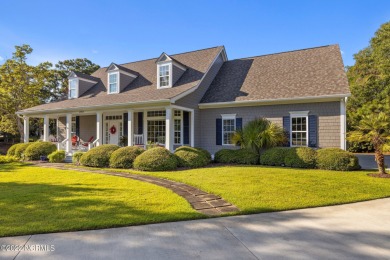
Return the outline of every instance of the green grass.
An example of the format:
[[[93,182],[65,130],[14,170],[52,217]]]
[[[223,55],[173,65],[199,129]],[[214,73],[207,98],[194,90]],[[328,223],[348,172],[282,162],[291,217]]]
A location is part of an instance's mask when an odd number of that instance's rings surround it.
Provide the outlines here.
[[[0,165],[0,236],[8,236],[63,231],[83,230],[144,224],[200,218],[204,216],[196,212],[183,198],[164,188],[154,185],[129,179],[111,176],[67,170],[48,169],[22,165],[14,163],[10,164]]]
[[[278,211],[303,208],[333,205],[390,197],[390,179],[368,177],[366,171],[344,172],[321,170],[252,166],[229,166],[224,167],[217,167],[168,172],[142,172],[129,170],[128,172],[154,176],[182,182],[199,188],[205,191],[219,195],[240,208],[243,213],[256,213]]]

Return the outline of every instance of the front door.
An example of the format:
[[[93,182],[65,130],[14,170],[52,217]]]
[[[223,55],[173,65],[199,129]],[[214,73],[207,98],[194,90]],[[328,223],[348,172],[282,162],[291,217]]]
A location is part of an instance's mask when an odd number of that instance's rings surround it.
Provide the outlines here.
[[[123,123],[121,119],[118,119],[122,117],[120,116],[108,116],[106,117],[105,126],[105,143],[107,144],[111,144],[120,145],[120,140],[121,136],[123,133]]]

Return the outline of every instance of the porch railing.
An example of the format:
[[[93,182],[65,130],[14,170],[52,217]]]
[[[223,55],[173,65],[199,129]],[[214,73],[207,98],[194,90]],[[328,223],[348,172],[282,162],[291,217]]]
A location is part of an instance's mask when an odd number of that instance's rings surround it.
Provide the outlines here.
[[[92,143],[88,143],[88,150],[92,149],[92,148],[96,147],[96,143],[100,140],[99,139],[95,139]]]
[[[140,145],[144,144],[144,141],[143,138],[144,140],[143,136],[144,138],[143,134],[134,134],[134,145]]]
[[[57,143],[57,149],[60,150],[66,150],[66,144],[68,140],[69,139],[65,139],[62,141]]]

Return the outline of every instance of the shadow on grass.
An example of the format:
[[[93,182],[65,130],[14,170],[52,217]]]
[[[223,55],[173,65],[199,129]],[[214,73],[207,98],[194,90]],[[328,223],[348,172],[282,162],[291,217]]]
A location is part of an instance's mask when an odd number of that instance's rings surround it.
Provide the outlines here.
[[[106,197],[111,195],[117,190],[109,188],[96,188],[91,185],[65,185],[33,183],[25,183],[9,182],[0,184],[0,237],[53,232],[83,230],[134,225],[201,218],[201,214],[189,211],[185,212],[172,209],[164,210],[171,205],[159,200],[158,195],[154,200],[150,194],[134,194],[125,201],[114,201]]]
[[[0,172],[12,172],[17,170],[23,167],[29,166],[33,165],[31,163],[15,162],[13,163],[0,164]]]

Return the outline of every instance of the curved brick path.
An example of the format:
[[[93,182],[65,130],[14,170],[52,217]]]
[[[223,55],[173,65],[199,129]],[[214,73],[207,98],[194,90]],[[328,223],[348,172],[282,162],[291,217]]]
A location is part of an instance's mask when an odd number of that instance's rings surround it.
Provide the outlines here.
[[[236,212],[240,210],[237,207],[226,201],[222,198],[213,194],[211,194],[191,186],[182,183],[155,177],[121,172],[114,172],[103,170],[92,170],[83,168],[64,166],[64,164],[58,163],[36,163],[35,165],[40,167],[61,169],[62,170],[74,170],[78,171],[96,173],[109,175],[123,177],[150,183],[167,188],[187,200],[196,211],[209,216],[217,216],[225,213]]]

